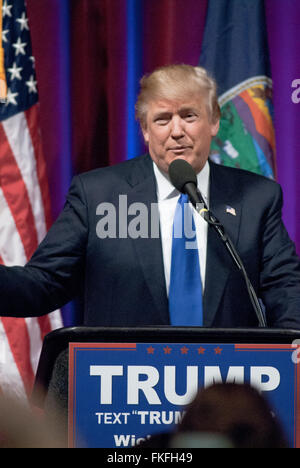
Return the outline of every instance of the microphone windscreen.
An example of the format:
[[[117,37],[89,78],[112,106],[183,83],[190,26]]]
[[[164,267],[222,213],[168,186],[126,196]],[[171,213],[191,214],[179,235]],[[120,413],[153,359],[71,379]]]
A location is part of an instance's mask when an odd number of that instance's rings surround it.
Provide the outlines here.
[[[186,160],[182,159],[174,159],[169,166],[169,171],[168,171],[171,182],[179,192],[184,193],[184,188],[187,183],[194,183],[197,187],[197,179],[195,171],[192,167]]]

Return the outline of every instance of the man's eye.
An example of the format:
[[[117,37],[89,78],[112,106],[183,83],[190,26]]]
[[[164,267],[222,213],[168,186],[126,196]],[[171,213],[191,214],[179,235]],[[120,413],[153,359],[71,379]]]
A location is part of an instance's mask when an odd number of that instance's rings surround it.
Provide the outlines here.
[[[155,123],[159,125],[166,125],[169,121],[169,119],[165,117],[166,118],[159,118],[155,120]]]
[[[190,121],[192,121],[196,119],[196,114],[192,113],[190,113],[185,116],[185,120]]]

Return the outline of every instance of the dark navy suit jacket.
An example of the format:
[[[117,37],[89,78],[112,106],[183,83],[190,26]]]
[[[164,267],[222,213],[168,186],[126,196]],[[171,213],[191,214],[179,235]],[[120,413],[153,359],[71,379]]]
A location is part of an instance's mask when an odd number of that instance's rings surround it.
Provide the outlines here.
[[[166,292],[160,236],[144,238],[118,237],[119,194],[127,196],[127,206],[141,201],[148,209],[150,223],[151,204],[157,202],[156,189],[152,161],[148,154],[114,166],[96,170],[74,177],[64,209],[26,267],[0,267],[0,289],[1,293],[0,316],[32,316],[44,314],[60,307],[78,294],[82,294],[84,301],[84,324],[91,326],[128,326],[169,325],[168,301]],[[210,209],[225,227],[242,259],[255,290],[265,304],[268,327],[300,328],[300,265],[294,247],[281,221],[282,194],[279,185],[273,181],[246,171],[224,167],[210,163]],[[248,327],[257,326],[257,321],[242,277],[214,230],[209,227],[207,245],[207,262],[204,298],[204,325],[208,327]],[[98,207],[104,203],[110,203],[116,207],[116,237],[100,239],[96,231],[99,220],[104,218]],[[234,207],[235,215],[227,212],[226,207]],[[135,216],[128,215],[128,222],[137,217],[138,211]]]

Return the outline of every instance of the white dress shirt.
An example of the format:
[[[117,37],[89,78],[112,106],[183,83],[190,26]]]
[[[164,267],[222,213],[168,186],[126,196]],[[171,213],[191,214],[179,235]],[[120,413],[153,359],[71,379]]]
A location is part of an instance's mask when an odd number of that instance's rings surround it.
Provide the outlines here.
[[[154,171],[156,182],[158,205],[160,220],[161,238],[167,294],[169,293],[171,263],[172,243],[172,237],[173,223],[176,207],[180,194],[171,183],[167,174],[163,173],[153,161]],[[206,258],[207,236],[207,230],[208,226],[206,222],[195,210],[190,202],[193,211],[197,240],[199,255],[200,270],[203,290],[204,290],[205,280]],[[209,174],[210,170],[208,161],[197,177],[198,190],[199,189],[207,206],[209,206],[208,193],[209,195]]]

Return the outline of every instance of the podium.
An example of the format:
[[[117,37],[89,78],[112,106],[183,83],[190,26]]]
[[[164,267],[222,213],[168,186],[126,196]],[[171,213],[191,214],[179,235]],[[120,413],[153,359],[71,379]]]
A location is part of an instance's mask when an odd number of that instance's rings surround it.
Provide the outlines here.
[[[212,329],[193,327],[165,327],[126,328],[76,327],[57,329],[45,337],[38,366],[32,398],[33,404],[43,409],[51,417],[56,418],[59,425],[64,424],[70,447],[132,447],[141,440],[157,432],[169,431],[181,420],[185,406],[199,388],[218,382],[248,382],[258,388],[269,401],[285,432],[291,447],[300,447],[300,331],[289,329],[244,328],[240,329]]]

